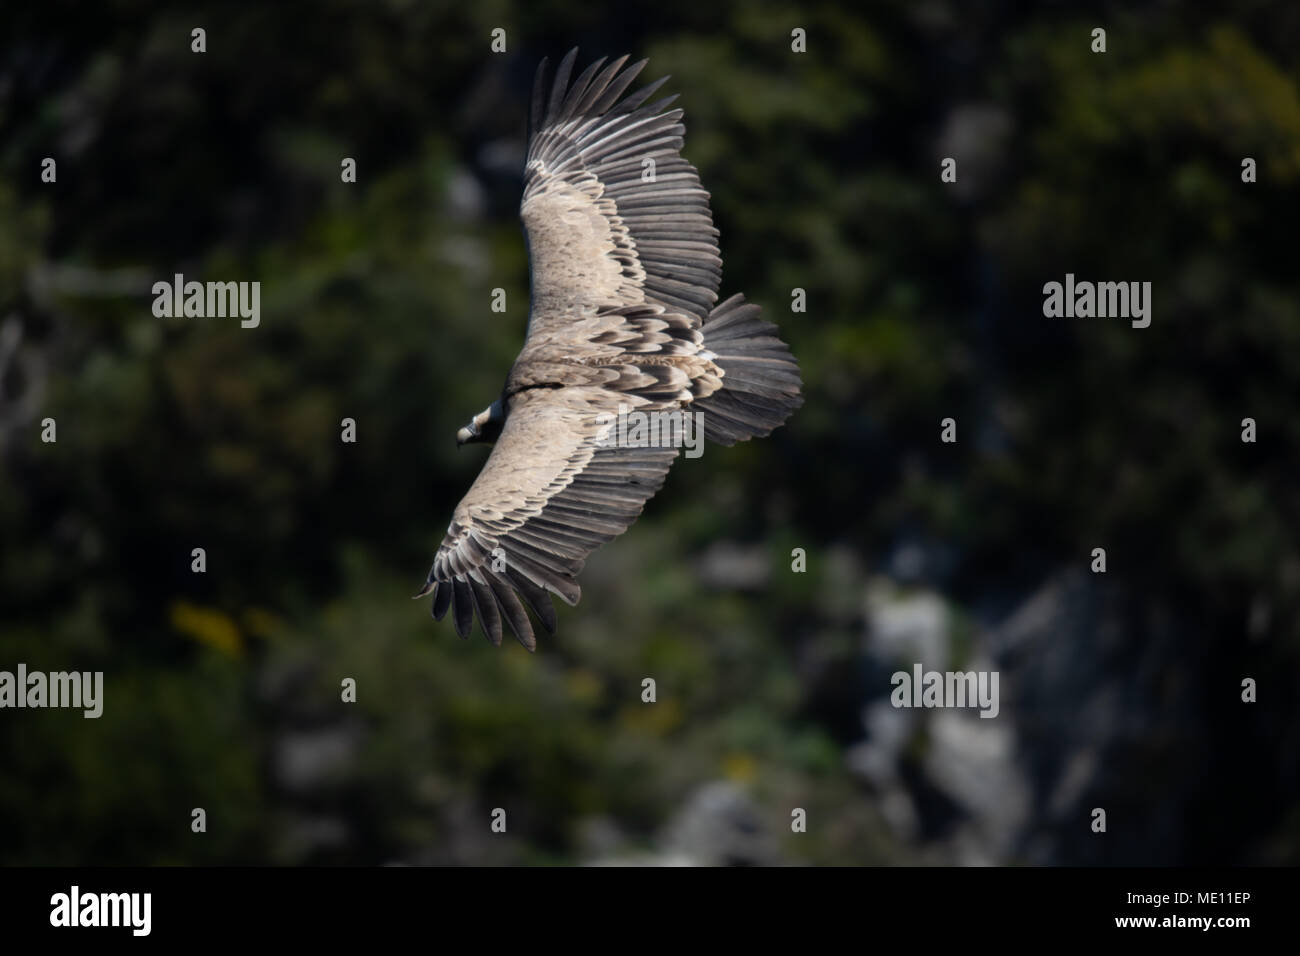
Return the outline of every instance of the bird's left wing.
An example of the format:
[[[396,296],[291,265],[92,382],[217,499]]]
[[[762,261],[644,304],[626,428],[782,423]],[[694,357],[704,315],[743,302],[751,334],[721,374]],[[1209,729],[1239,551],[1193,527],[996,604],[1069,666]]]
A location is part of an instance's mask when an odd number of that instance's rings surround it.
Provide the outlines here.
[[[621,369],[592,369],[614,379],[606,386],[592,384],[553,389],[530,389],[515,396],[502,433],[480,474],[457,508],[420,596],[433,593],[432,613],[440,621],[451,608],[458,634],[467,637],[477,615],[488,638],[499,646],[505,622],[529,651],[535,649],[535,636],[524,604],[530,606],[548,633],[554,633],[555,613],[548,592],[574,605],[582,593],[576,579],[590,553],[628,528],[661,485],[678,451],[674,448],[618,447],[608,436],[619,403],[631,408],[655,406],[655,400],[635,394],[637,386],[655,388],[645,370],[628,366]]]

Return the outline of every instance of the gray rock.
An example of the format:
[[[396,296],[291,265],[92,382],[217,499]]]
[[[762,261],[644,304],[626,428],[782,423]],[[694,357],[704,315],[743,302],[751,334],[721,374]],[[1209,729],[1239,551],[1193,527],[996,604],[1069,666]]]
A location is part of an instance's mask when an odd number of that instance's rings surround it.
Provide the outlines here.
[[[695,791],[665,828],[661,841],[663,855],[671,859],[681,858],[699,865],[772,865],[781,863],[777,841],[750,798],[742,789],[728,782],[720,781],[707,784]]]

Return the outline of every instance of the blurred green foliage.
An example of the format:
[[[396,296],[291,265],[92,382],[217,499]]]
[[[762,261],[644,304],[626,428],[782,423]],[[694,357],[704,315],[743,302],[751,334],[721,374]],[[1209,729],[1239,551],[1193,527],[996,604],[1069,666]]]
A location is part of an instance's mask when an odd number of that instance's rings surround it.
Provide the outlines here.
[[[1300,310],[1293,238],[1300,162],[1297,14],[1283,5],[1240,3],[1230,23],[1179,4],[1109,5],[1109,53],[1089,53],[1090,21],[1003,4],[884,3],[861,15],[837,3],[631,4],[614,16],[566,2],[199,5],[184,11],[120,0],[76,11],[33,5],[0,13],[0,317],[22,331],[21,362],[0,372],[0,666],[106,671],[106,706],[98,722],[57,711],[0,714],[0,862],[23,863],[567,862],[585,858],[583,824],[607,818],[642,849],[700,784],[727,778],[752,795],[785,860],[806,863],[914,862],[843,761],[866,690],[859,664],[863,585],[907,535],[948,543],[956,557],[932,583],[973,614],[990,595],[1024,595],[1044,568],[1079,563],[1102,541],[1127,588],[1184,623],[1188,657],[1229,674],[1294,676],[1300,656],[1300,556],[1296,536]],[[528,262],[516,215],[526,107],[535,62],[579,44],[584,55],[650,56],[647,79],[670,72],[687,116],[687,152],[711,192],[725,263],[723,296],[742,290],[777,320],[805,370],[807,405],[770,439],[680,462],[633,530],[590,561],[581,602],[536,653],[459,641],[410,598],[484,452],[454,447],[454,430],[494,397],[524,334]],[[1231,776],[1249,758],[1260,781],[1253,796],[1211,791],[1188,834],[1220,826],[1222,846],[1278,845],[1294,861],[1300,830],[1263,739],[1208,765]],[[1154,281],[1153,326],[1041,317],[1041,285],[1064,275]],[[262,323],[154,318],[148,286],[180,271],[188,278],[262,281]],[[939,181],[940,145],[953,113],[975,103],[1006,118],[981,133],[997,162],[960,195]],[[709,547],[725,539],[758,550],[771,568],[763,588],[712,587],[698,568]],[[343,755],[295,778],[292,749],[317,734]],[[507,838],[470,837],[499,805],[511,814]],[[1245,642],[1248,611],[1271,608],[1268,642]],[[1294,699],[1263,737],[1298,739]],[[788,835],[792,805],[826,824]],[[962,423],[957,447],[936,440],[944,416]],[[1259,420],[1260,444],[1238,441],[1243,416]],[[489,54],[489,31],[507,28],[509,54]],[[791,27],[808,29],[809,53],[789,53]],[[788,573],[792,547],[808,549],[808,574]],[[341,157],[357,158],[359,183],[339,183]],[[208,29],[208,53],[189,52],[191,27]],[[59,159],[57,185],[38,180],[45,155]],[[208,834],[190,833],[190,808],[207,809]],[[1259,183],[1240,182],[1241,157],[1259,161]],[[57,419],[58,443],[40,443],[39,421]],[[659,703],[640,703],[643,677],[657,679]],[[357,420],[357,444],[339,442],[341,418]],[[342,678],[357,680],[357,704],[339,703]],[[507,290],[506,316],[489,311],[492,288]],[[190,573],[193,547],[207,549],[207,574]],[[808,313],[789,313],[794,287],[807,290]]]

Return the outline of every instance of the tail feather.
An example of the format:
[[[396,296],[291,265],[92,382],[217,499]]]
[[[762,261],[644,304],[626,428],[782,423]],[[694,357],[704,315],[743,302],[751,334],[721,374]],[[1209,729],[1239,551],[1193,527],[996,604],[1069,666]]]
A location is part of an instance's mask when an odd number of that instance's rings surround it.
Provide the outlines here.
[[[702,324],[704,346],[714,354],[713,362],[723,370],[722,389],[695,401],[691,407],[704,413],[705,438],[725,445],[767,434],[787,420],[791,413],[803,403],[799,368],[787,345],[777,337],[777,327],[760,319],[760,308],[738,294],[717,305]]]

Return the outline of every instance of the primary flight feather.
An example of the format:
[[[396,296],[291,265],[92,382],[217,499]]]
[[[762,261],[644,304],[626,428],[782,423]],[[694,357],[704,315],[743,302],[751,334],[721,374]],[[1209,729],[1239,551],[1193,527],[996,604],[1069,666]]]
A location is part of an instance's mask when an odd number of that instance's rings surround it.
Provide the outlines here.
[[[722,265],[708,202],[695,168],[680,155],[683,139],[682,110],[668,108],[676,96],[647,103],[668,77],[623,96],[646,62],[596,61],[570,83],[576,49],[566,55],[548,87],[546,60],[540,64],[534,88],[521,210],[530,257],[531,301],[526,339],[498,399],[457,433],[458,442],[496,441],[492,453],[456,511],[419,597],[433,594],[432,613],[440,621],[450,608],[458,634],[467,637],[477,616],[487,637],[498,646],[507,626],[530,651],[536,646],[529,608],[549,634],[556,629],[552,593],[573,606],[581,596],[577,577],[590,553],[628,528],[660,487],[678,451],[675,447],[621,447],[608,441],[609,421],[622,410],[703,412],[704,437],[725,445],[772,432],[802,403],[799,368],[774,326],[759,319],[759,308],[736,295],[716,305]]]

